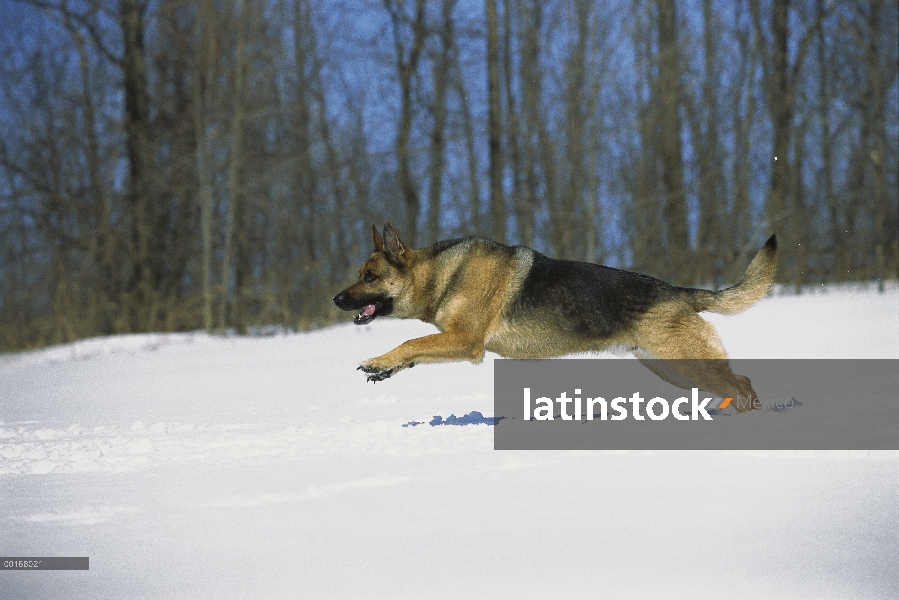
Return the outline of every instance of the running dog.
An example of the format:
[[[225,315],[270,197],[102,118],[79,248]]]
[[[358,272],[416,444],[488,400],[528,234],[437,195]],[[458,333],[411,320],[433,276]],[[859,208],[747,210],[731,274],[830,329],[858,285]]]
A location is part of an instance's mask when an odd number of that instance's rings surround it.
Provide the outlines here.
[[[372,225],[374,250],[361,267],[359,280],[332,298],[339,310],[358,312],[353,321],[361,326],[381,316],[419,319],[436,326],[441,332],[407,341],[384,355],[365,360],[359,367],[371,382],[381,381],[415,364],[466,360],[477,364],[488,350],[513,359],[537,359],[616,348],[632,351],[651,371],[680,388],[696,387],[732,399],[739,413],[752,409],[757,396],[747,377],[732,373],[725,351],[712,325],[697,314],[706,311],[730,315],[746,310],[764,296],[771,285],[777,265],[777,235],[772,235],[754,258],[739,284],[719,291],[679,287],[645,275],[589,263],[553,259],[524,246],[511,247],[476,237],[437,242],[428,248],[412,249],[404,244],[389,221],[381,233]]]

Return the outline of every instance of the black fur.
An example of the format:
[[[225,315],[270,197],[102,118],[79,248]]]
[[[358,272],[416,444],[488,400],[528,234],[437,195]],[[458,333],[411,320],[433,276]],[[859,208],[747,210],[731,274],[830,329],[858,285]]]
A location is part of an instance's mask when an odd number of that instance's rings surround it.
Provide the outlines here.
[[[428,255],[433,256],[461,243],[474,239],[476,239],[474,235],[466,237],[440,241],[433,244],[427,248]]]
[[[366,296],[359,298],[350,298],[344,291],[332,298],[334,303],[340,310],[347,311],[360,311],[367,305],[371,304],[375,306],[375,313],[367,317],[360,318],[358,314],[354,321],[357,325],[370,323],[374,318],[381,316],[387,316],[391,314],[393,310],[393,298],[385,295],[370,296]]]
[[[552,259],[535,251],[532,266],[512,306],[508,319],[514,324],[517,319],[532,321],[536,312],[553,327],[586,338],[605,338],[629,327],[641,315],[660,301],[678,294],[678,288],[649,276],[589,263]]]

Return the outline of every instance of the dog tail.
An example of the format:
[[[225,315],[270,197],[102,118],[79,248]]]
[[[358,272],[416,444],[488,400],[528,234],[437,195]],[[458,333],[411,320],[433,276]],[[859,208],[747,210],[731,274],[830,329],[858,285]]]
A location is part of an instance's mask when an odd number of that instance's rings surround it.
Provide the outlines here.
[[[698,289],[687,289],[691,297],[693,309],[697,312],[708,311],[727,315],[739,313],[753,305],[766,294],[772,284],[777,266],[777,240],[775,234],[770,237],[751,262],[741,281],[735,286],[718,291],[713,291]]]

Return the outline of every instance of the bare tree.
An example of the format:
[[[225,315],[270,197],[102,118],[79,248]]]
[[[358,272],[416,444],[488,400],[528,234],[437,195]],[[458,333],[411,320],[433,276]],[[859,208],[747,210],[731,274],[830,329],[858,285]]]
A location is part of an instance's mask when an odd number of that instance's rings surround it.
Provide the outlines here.
[[[592,236],[593,223],[583,218],[588,215],[594,190],[587,189],[592,169],[587,160],[587,149],[590,144],[586,139],[589,121],[593,114],[596,103],[591,87],[587,82],[588,43],[591,36],[589,29],[590,4],[576,1],[573,8],[573,38],[567,58],[563,102],[565,109],[565,141],[562,153],[565,158],[561,170],[564,174],[562,193],[549,213],[551,226],[553,245],[570,258],[585,259],[586,255],[580,242],[587,236]]]
[[[899,265],[899,9],[896,0],[697,0],[623,0],[607,3],[566,0],[488,0],[467,11],[455,0],[337,0],[278,0],[268,3],[162,0],[13,0],[24,18],[4,24],[0,38],[0,351],[108,333],[233,327],[242,334],[271,323],[306,328],[343,319],[328,300],[352,276],[367,248],[369,220],[405,220],[404,239],[416,245],[448,234],[483,234],[574,259],[603,259],[683,284],[730,283],[738,277],[763,237],[776,229],[783,247],[782,279],[795,284],[897,278]]]
[[[388,12],[391,23],[400,96],[400,105],[395,146],[399,187],[405,203],[407,224],[404,236],[407,242],[414,246],[418,240],[417,222],[420,211],[420,199],[410,164],[410,139],[412,127],[412,90],[427,33],[425,22],[425,0],[415,0],[412,17],[406,15],[402,0],[383,0],[384,6]],[[411,40],[407,40],[405,32],[406,26],[411,27]]]
[[[221,265],[218,326],[222,328],[226,328],[230,295],[229,288],[233,260],[236,211],[241,202],[240,198],[242,193],[240,177],[242,169],[242,152],[245,111],[245,97],[247,62],[246,33],[248,22],[255,18],[255,11],[250,12],[243,0],[235,0],[232,11],[232,21],[237,34],[233,62],[232,105],[230,117],[230,146],[228,154],[227,175],[227,200],[224,219],[224,240]]]
[[[462,67],[459,46],[455,35],[446,39],[449,43],[449,59],[451,63],[448,75],[451,79],[451,86],[459,103],[463,142],[465,151],[464,161],[466,168],[466,176],[468,187],[467,202],[467,210],[460,216],[467,230],[473,232],[480,232],[481,198],[478,153],[477,154],[474,110],[465,85],[465,78]],[[482,231],[485,235],[490,232]]]
[[[770,15],[762,16],[758,0],[750,0],[749,4],[756,33],[756,51],[761,59],[765,103],[771,119],[773,130],[773,141],[771,169],[771,181],[766,201],[768,229],[781,233],[781,245],[788,257],[802,241],[796,239],[792,232],[793,223],[791,215],[796,209],[790,196],[791,181],[795,181],[794,166],[789,153],[793,131],[793,122],[796,109],[796,88],[805,59],[815,31],[827,13],[819,14],[815,24],[809,26],[798,39],[795,55],[791,65],[788,45],[790,34],[790,0],[772,0]],[[785,275],[794,280],[804,268],[793,259],[791,267],[781,270],[781,278]],[[764,21],[770,21],[770,41],[765,34]]]
[[[540,35],[543,19],[543,4],[537,0],[520,0],[516,7],[516,12],[520,19],[521,45],[519,64],[522,102],[521,109],[521,148],[523,156],[524,188],[517,210],[525,239],[530,235],[537,237],[537,216],[540,197],[545,198],[549,207],[555,198],[554,187],[554,172],[551,165],[546,162],[551,149],[543,145],[549,141],[540,110],[542,91],[541,48]],[[543,176],[543,186],[540,180],[541,172]]]
[[[436,241],[440,235],[441,198],[443,190],[444,173],[446,168],[447,88],[454,36],[452,14],[456,0],[442,0],[440,20],[437,26],[440,45],[439,51],[435,52],[432,59],[433,65],[433,117],[434,121],[431,133],[428,204],[427,219],[427,235],[429,241]]]
[[[863,70],[855,104],[861,114],[860,126],[856,145],[857,156],[852,163],[859,172],[854,176],[860,188],[853,191],[856,202],[869,205],[872,224],[870,235],[873,251],[861,262],[865,278],[881,278],[895,274],[899,263],[897,242],[896,191],[891,200],[887,164],[888,142],[886,108],[890,87],[895,85],[898,69],[896,44],[896,5],[888,8],[884,0],[874,0],[868,3],[851,5],[855,14],[841,20],[860,52],[860,62]]]
[[[676,6],[674,0],[656,0],[657,16],[658,56],[656,61],[657,75],[653,80],[652,93],[658,109],[659,128],[658,135],[658,145],[664,201],[664,227],[669,277],[676,282],[685,283],[691,279],[687,273],[692,258],[687,231],[686,197],[684,183],[684,159],[681,134],[682,74],[681,48],[678,41]]]
[[[152,152],[150,145],[150,124],[144,36],[144,22],[145,6],[141,0],[122,0],[119,24],[122,32],[123,50],[121,61],[125,107],[125,131],[130,180],[128,193],[131,224],[131,254],[132,274],[127,288],[128,296],[124,302],[129,308],[132,331],[152,330],[156,324],[157,289],[154,283],[150,241],[153,225],[152,202],[151,198]]]
[[[716,261],[723,245],[720,235],[724,228],[725,203],[721,201],[724,197],[722,159],[726,153],[719,134],[719,124],[720,112],[718,83],[721,79],[718,61],[718,50],[714,32],[722,28],[712,8],[712,0],[702,0],[703,27],[702,32],[702,50],[703,62],[701,92],[693,95],[685,102],[698,171],[698,193],[699,215],[697,223],[695,260],[690,278],[695,281],[722,283],[721,265]]]
[[[655,59],[652,47],[652,24],[647,6],[636,0],[634,7],[635,18],[632,31],[636,72],[641,75],[635,80],[635,89],[630,90],[630,97],[636,98],[637,143],[631,149],[629,160],[623,166],[622,177],[628,180],[631,198],[627,231],[632,252],[631,266],[637,270],[655,276],[667,276],[666,265],[660,265],[660,259],[666,251],[662,245],[664,220],[661,210],[658,176],[658,152],[655,129],[658,116],[652,102],[643,98],[653,98],[651,67]]]
[[[750,209],[751,161],[752,134],[756,118],[756,95],[751,84],[736,85],[729,108],[732,119],[733,138],[732,187],[733,206],[730,213],[730,227],[719,238],[730,237],[730,244],[722,245],[717,258],[723,263],[723,280],[734,281],[742,274],[742,266],[748,262],[757,245],[753,235],[752,218]],[[738,2],[733,17],[735,23],[736,51],[739,57],[736,82],[751,82],[758,65],[758,56],[753,50],[752,33],[750,29],[742,26],[742,8]]]
[[[502,181],[503,167],[501,140],[502,136],[499,61],[499,38],[496,0],[486,0],[487,44],[486,62],[487,68],[488,112],[488,137],[489,159],[488,163],[491,225],[491,236],[496,240],[502,242],[506,240],[506,215]]]
[[[213,187],[211,171],[211,153],[209,116],[212,111],[213,84],[217,53],[215,24],[216,16],[209,0],[202,0],[199,7],[197,32],[199,37],[192,76],[192,92],[196,163],[200,205],[201,257],[201,286],[203,327],[207,331],[211,331],[213,323],[212,306],[213,299],[212,284],[212,233]]]
[[[519,109],[516,102],[516,91],[513,85],[513,77],[514,73],[512,44],[514,35],[512,14],[514,9],[513,0],[504,0],[502,37],[502,67],[505,98],[505,122],[504,127],[506,134],[508,153],[506,162],[509,167],[512,184],[511,203],[517,225],[519,238],[524,245],[533,247],[534,235],[534,225],[531,207],[526,198],[520,145],[521,133],[519,117]]]

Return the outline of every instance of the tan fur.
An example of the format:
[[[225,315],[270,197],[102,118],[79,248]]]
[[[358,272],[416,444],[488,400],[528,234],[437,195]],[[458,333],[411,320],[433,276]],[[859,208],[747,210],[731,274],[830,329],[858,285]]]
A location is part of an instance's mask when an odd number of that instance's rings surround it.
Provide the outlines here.
[[[510,266],[509,257],[496,255],[479,240],[472,240],[441,254],[436,261],[424,261],[413,250],[410,263],[414,265],[406,299],[396,306],[393,315],[402,318],[415,318],[434,324],[441,333],[409,340],[392,351],[364,362],[363,366],[374,369],[388,368],[392,366],[453,360],[482,361],[486,347],[485,333],[496,327],[512,281],[517,273]],[[373,255],[363,268],[379,268],[376,261],[384,259]],[[447,297],[441,302],[436,302],[443,296]]]
[[[707,311],[727,315],[736,314],[745,310],[752,306],[766,294],[772,285],[777,267],[777,255],[775,249],[767,245],[757,253],[749,266],[742,280],[735,286],[716,292],[704,290],[696,290],[694,307],[698,312]]]
[[[690,389],[689,382],[700,382],[703,389],[721,396],[735,398],[734,406],[740,412],[751,410],[753,402],[757,397],[749,379],[733,373],[730,367],[727,354],[712,324],[705,320],[690,308],[674,303],[659,306],[648,312],[635,328],[632,338],[636,348],[635,355],[649,368],[663,379],[679,387]]]

